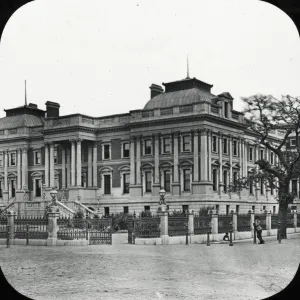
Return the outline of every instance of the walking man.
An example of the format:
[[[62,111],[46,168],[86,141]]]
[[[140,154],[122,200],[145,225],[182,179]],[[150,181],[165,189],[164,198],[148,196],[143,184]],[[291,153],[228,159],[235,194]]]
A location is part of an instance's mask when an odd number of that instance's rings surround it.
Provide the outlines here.
[[[259,244],[263,244],[265,243],[263,239],[262,238],[262,228],[260,224],[260,220],[257,218],[256,217],[255,224],[255,230],[257,233],[257,237],[259,240],[260,241]]]

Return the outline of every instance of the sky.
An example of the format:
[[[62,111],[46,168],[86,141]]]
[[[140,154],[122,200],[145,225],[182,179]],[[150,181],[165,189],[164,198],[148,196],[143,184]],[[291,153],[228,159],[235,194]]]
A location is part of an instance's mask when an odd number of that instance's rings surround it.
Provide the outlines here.
[[[122,113],[127,113],[131,110],[142,109],[150,98],[150,85],[184,79],[187,74],[187,54],[189,59],[189,75],[213,85],[212,93],[216,95],[228,91],[234,98],[234,109],[241,110],[241,97],[247,97],[257,93],[270,94],[276,97],[283,95],[300,96],[300,44],[299,35],[295,25],[287,15],[276,7],[258,0],[171,0],[114,0],[110,1],[88,0],[36,0],[22,7],[14,13],[6,25],[0,43],[0,118],[5,116],[3,109],[24,105],[25,95],[25,78],[27,82],[27,101],[37,104],[39,108],[44,109],[46,100],[61,103],[60,115],[79,113],[97,117]]]

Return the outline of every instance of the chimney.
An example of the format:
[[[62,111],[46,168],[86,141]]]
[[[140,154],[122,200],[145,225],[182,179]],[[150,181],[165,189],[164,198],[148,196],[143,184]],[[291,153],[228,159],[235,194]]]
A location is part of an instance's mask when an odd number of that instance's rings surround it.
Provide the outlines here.
[[[28,106],[31,108],[36,109],[39,107],[35,104],[31,103],[30,102]]]
[[[151,93],[151,99],[156,96],[164,92],[163,88],[161,86],[154,84],[153,83],[150,87]]]
[[[48,101],[45,103],[46,107],[47,118],[52,117],[59,117],[59,110],[60,106],[59,104],[55,102]]]

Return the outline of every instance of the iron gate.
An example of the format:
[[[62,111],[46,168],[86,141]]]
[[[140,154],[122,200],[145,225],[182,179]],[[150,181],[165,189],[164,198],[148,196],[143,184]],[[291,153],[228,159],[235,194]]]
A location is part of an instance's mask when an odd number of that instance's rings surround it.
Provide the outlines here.
[[[112,244],[112,219],[110,218],[95,218],[93,219],[88,219],[89,244],[91,245],[100,244]]]

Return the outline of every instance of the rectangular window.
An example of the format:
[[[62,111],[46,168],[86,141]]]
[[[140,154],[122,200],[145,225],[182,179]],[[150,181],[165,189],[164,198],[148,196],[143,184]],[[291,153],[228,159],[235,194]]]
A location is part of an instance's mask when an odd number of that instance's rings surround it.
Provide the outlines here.
[[[227,183],[228,179],[227,181],[228,177],[228,173],[227,170],[224,170],[223,173],[223,177],[224,189],[224,193],[227,193],[227,189],[228,181]]]
[[[230,205],[226,205],[226,215],[229,215]]]
[[[272,186],[270,188],[270,194],[273,195],[274,195],[274,190]]]
[[[296,146],[296,139],[291,139],[290,142],[291,147],[292,146]]]
[[[225,118],[228,118],[229,109],[229,105],[228,102],[225,102],[224,105],[224,112]]]
[[[110,159],[110,145],[104,145],[104,159]]]
[[[150,206],[144,206],[144,211],[146,212],[150,212]]]
[[[260,184],[260,192],[262,196],[264,193],[264,182],[262,178],[261,177]]]
[[[212,138],[212,150],[213,152],[217,152],[217,138],[218,137],[214,136]]]
[[[164,188],[166,192],[170,192],[171,190],[171,178],[170,180],[171,175],[169,171],[164,171]]]
[[[3,167],[3,154],[0,154],[0,167]]]
[[[218,215],[219,211],[219,205],[216,205],[216,212]]]
[[[270,154],[270,163],[273,164],[274,164],[274,154],[272,151]]]
[[[233,141],[233,155],[235,156],[239,155],[238,154],[237,148],[238,149],[237,141]]]
[[[129,193],[130,176],[130,174],[123,174],[123,192],[124,194]]]
[[[239,212],[239,205],[236,205],[236,213],[238,216]]]
[[[189,207],[189,205],[182,205],[182,210],[184,213],[188,213]]]
[[[105,216],[108,216],[109,214],[109,207],[104,207],[104,212]]]
[[[152,153],[152,141],[150,140],[145,140],[145,155],[151,155]]]
[[[10,162],[10,166],[15,166],[16,164],[16,153],[11,153],[10,158],[11,158]]]
[[[297,196],[297,178],[296,180],[292,180],[292,194],[296,196]]]
[[[266,209],[266,206],[263,206],[263,211],[267,210]]]
[[[235,170],[233,173],[233,182],[235,186],[237,183],[237,173]]]
[[[40,165],[41,163],[41,152],[39,151],[35,151],[34,154],[34,164],[36,165]]]
[[[183,151],[189,151],[191,150],[190,143],[190,137],[188,136],[183,136]]]
[[[217,170],[215,169],[213,169],[213,175],[212,173],[213,177],[212,175],[213,183],[213,191],[217,191]]]
[[[273,206],[273,214],[276,214],[276,206]]]
[[[253,161],[253,149],[251,146],[249,149],[249,161]]]
[[[263,160],[264,158],[264,150],[261,149],[260,152],[260,159]]]
[[[224,138],[223,141],[223,154],[228,154],[228,148],[227,145],[228,147],[228,142],[227,138]]]
[[[12,198],[15,198],[15,180],[11,180],[11,194]]]
[[[171,151],[170,138],[164,138],[163,141],[163,152],[166,153],[170,153]]]
[[[0,198],[2,198],[3,197],[2,192],[2,181],[0,181]]]
[[[55,148],[54,151],[54,164],[57,164],[58,162],[58,155],[57,148]]]
[[[252,210],[255,214],[255,206],[252,206]]]
[[[183,171],[183,175],[184,187],[184,191],[190,191],[190,170],[186,169],[184,170]]]
[[[104,194],[111,194],[111,176],[109,175],[104,175]]]
[[[37,197],[41,197],[41,179],[35,179],[35,196]]]
[[[129,212],[129,207],[128,206],[124,206],[123,208],[123,212],[124,214],[128,214]]]
[[[251,195],[255,194],[253,192],[253,179],[250,179],[249,186],[249,191],[250,195]]]
[[[123,143],[123,158],[129,158],[129,154],[130,156],[129,151],[129,143],[125,142],[127,143]]]
[[[151,179],[152,175],[151,172],[145,172],[145,179],[146,193],[149,192],[153,191],[152,190],[152,177]]]

